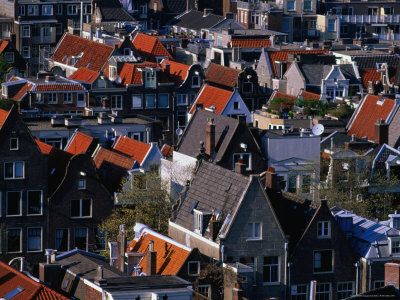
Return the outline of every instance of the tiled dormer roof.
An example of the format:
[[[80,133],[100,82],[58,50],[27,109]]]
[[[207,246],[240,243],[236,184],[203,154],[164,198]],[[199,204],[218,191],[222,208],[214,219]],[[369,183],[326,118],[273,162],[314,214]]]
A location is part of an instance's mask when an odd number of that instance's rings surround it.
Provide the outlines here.
[[[100,74],[101,73],[85,68],[80,68],[68,77],[71,79],[89,83],[92,84],[93,84]]]
[[[232,47],[249,48],[255,48],[270,47],[271,43],[269,39],[267,38],[236,38],[232,37],[231,44]]]
[[[13,100],[17,101],[21,101],[30,90],[31,92],[31,90],[34,85],[31,83],[27,82],[22,87],[12,98]]]
[[[357,109],[354,115],[354,119],[351,122],[348,129],[348,134],[350,135],[354,134],[358,138],[368,137],[368,140],[375,140],[374,131],[374,124],[380,119],[387,120],[389,116],[397,107],[394,100],[389,98],[384,98],[383,101],[379,101],[379,96],[371,95],[367,95]]]
[[[233,88],[237,86],[238,78],[239,75],[241,71],[227,67],[222,66],[218,64],[213,63],[212,62],[206,72],[206,79],[208,82],[223,86],[230,87],[228,88]]]
[[[81,84],[77,83],[42,83],[40,84],[36,84],[34,88],[31,90],[34,92],[40,92],[59,91],[84,91],[86,90]]]
[[[130,157],[141,164],[142,164],[151,147],[151,145],[130,138],[125,136],[120,136],[113,146],[114,151],[124,154]]]
[[[114,51],[114,47],[88,40],[72,34],[66,33],[63,38],[59,42],[53,55],[53,61],[63,64],[74,66],[75,68],[79,68],[83,67],[95,71],[101,71]]]
[[[100,169],[105,162],[123,169],[128,170],[132,169],[133,166],[135,162],[135,160],[131,158],[125,156],[113,151],[111,151],[102,147],[99,147],[99,148],[94,155],[93,159],[95,164],[98,169]]]
[[[152,58],[154,61],[155,57],[162,56],[168,57],[168,59],[174,59],[157,37],[152,36],[141,33],[137,33],[134,39],[133,38],[133,43],[134,47],[138,50],[140,54],[148,58]]]
[[[326,50],[302,50],[298,49],[300,50],[284,50],[272,51],[268,51],[268,54],[270,62],[271,67],[273,72],[273,76],[275,77],[277,76],[277,72],[275,66],[275,61],[287,61],[288,57],[288,54],[301,54],[305,53],[312,54],[318,54],[327,53],[330,51]]]
[[[365,68],[367,69],[362,69],[360,73],[362,80],[362,81],[364,88],[368,88],[368,82],[371,81],[374,83],[372,84],[376,84],[376,82],[381,80],[381,72],[378,72],[376,68]]]
[[[125,63],[122,68],[120,72],[119,76],[121,80],[121,84],[124,85],[132,84],[137,85],[142,85],[143,83],[143,77],[142,72],[138,69],[147,67],[151,68],[155,68],[158,67],[158,64],[151,62],[142,62],[144,63],[139,63],[135,64],[131,63]]]
[[[5,40],[1,39],[0,40],[0,53],[4,53],[3,52],[6,48],[9,42]]]
[[[223,89],[206,84],[199,93],[192,106],[189,113],[194,114],[197,105],[202,104],[203,109],[210,108],[214,108],[216,114],[221,114],[234,93],[228,90]]]
[[[164,72],[176,83],[174,84],[180,85],[187,79],[189,72],[190,66],[185,64],[180,63],[169,60],[163,60],[161,64],[162,70]],[[167,72],[166,67],[167,63],[169,66],[169,72]]]
[[[303,100],[307,101],[312,100],[320,100],[321,96],[321,95],[314,93],[302,90],[299,94],[299,96],[303,96]]]
[[[94,140],[94,138],[79,131],[76,131],[73,136],[72,136],[65,149],[66,152],[70,153],[76,155],[74,154],[86,153],[92,144]]]

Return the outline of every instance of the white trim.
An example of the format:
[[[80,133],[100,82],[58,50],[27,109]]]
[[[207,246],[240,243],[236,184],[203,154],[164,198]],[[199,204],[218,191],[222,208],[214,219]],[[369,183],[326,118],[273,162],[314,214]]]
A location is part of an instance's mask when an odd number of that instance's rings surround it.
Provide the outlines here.
[[[187,269],[188,276],[196,276],[200,275],[200,261],[188,261],[187,268]],[[197,272],[192,274],[191,272],[190,274],[190,264],[197,264]]]
[[[220,247],[220,245],[210,240],[199,235],[194,232],[187,229],[169,220],[169,226],[170,226],[190,235],[195,238],[200,240],[201,241],[206,243],[209,245],[219,249]]]
[[[29,253],[35,253],[42,252],[43,250],[43,227],[41,226],[37,226],[39,227],[27,227],[26,235],[27,247],[26,251]],[[40,250],[29,250],[29,229],[37,229],[40,228]]]

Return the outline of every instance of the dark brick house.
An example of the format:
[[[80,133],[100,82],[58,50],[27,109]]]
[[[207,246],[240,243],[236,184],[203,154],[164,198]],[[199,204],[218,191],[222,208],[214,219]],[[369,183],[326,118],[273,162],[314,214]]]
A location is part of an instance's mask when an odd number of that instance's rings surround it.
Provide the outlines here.
[[[27,63],[15,47],[12,42],[2,39],[0,39],[0,55],[4,55],[5,59],[10,65],[13,69],[14,72],[22,74],[26,74],[27,68]],[[4,80],[3,77],[2,80]]]

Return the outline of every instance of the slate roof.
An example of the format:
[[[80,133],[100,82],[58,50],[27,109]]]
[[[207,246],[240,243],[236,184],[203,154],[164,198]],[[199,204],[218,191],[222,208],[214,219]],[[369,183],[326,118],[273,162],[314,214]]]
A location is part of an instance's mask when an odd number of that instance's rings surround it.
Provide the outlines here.
[[[235,37],[233,36],[231,40],[231,45],[232,47],[249,48],[255,48],[270,47],[271,45],[269,38],[260,38],[254,37],[256,38],[246,37]]]
[[[385,300],[395,299],[399,300],[400,299],[400,295],[399,291],[396,287],[391,285],[388,285],[383,287],[371,290],[360,294],[354,295],[348,298],[345,299],[349,300],[353,300],[358,299],[366,300],[387,299]]]
[[[243,195],[251,181],[251,177],[248,177],[208,162],[202,161],[192,181],[190,186],[182,197],[180,206],[176,216],[175,223],[184,227],[190,230],[194,230],[194,225],[193,208],[200,211],[211,213],[213,209],[219,215],[218,219],[226,223],[233,215]],[[204,222],[204,227],[207,227],[209,219]],[[223,234],[227,226],[223,226],[221,233]],[[228,214],[231,216],[227,218]]]
[[[93,84],[100,74],[100,73],[95,71],[84,68],[80,68],[68,77],[71,79],[89,83],[92,84]]]
[[[356,62],[359,69],[373,68],[377,69],[377,63],[387,63],[389,68],[393,67],[397,67],[400,61],[400,57],[397,55],[389,54],[385,54],[383,55],[368,55],[354,56],[353,55],[352,60]]]
[[[176,148],[178,152],[194,157],[196,157],[199,153],[200,141],[206,141],[206,126],[208,118],[213,118],[215,126],[215,136],[216,146],[215,150],[216,154],[214,160],[216,163],[222,158],[229,145],[234,134],[239,126],[239,121],[236,119],[220,115],[204,110],[197,110],[190,120]]]
[[[163,5],[164,7],[164,11],[170,12],[173,13],[183,13],[186,9],[187,5],[187,1],[185,0],[162,0]]]
[[[213,14],[209,14],[204,17],[204,11],[191,10],[173,19],[173,25],[179,27],[186,28],[198,31],[204,28],[211,28],[219,23],[224,20],[223,16]]]
[[[100,10],[102,19],[103,22],[118,21],[128,21],[132,22],[136,20],[124,9],[123,8],[119,0],[102,0],[102,1],[98,1],[97,4]]]
[[[321,85],[322,80],[326,78],[333,67],[333,65],[315,64],[308,64],[298,63],[299,68],[306,81],[306,84]],[[347,80],[349,78],[349,84],[357,84],[359,83],[354,72],[353,66],[350,64],[339,65],[340,70]]]
[[[14,269],[3,262],[0,262],[0,276],[2,279],[0,287],[0,296],[2,299],[23,300],[65,300],[69,299],[46,286],[32,279],[26,275]],[[19,287],[24,289],[19,293],[14,296],[7,295]]]
[[[206,84],[200,91],[195,100],[190,110],[191,115],[195,112],[197,104],[202,104],[204,109],[214,107],[216,114],[221,114],[231,98],[234,92],[216,87]]]
[[[94,138],[79,131],[74,131],[76,132],[72,135],[65,148],[65,151],[72,154],[76,154],[85,153],[87,152],[94,141]]]
[[[164,56],[169,58],[167,59],[174,59],[157,37],[148,35],[138,32],[134,38],[132,43],[136,50],[137,49],[139,53],[145,57],[155,59],[156,56]]]
[[[139,162],[139,164],[142,164],[151,147],[151,145],[146,143],[135,140],[125,136],[120,136],[116,141],[113,146],[114,151],[124,154],[130,157],[134,160]]]
[[[93,41],[74,35],[67,33],[66,32],[57,45],[54,53],[52,59],[59,63],[70,65],[73,63],[72,56],[78,57],[74,65],[75,68],[79,68],[83,67],[98,72],[103,70],[114,50],[114,47]]]
[[[370,140],[375,140],[374,129],[374,125],[378,119],[388,120],[388,118],[394,110],[397,110],[398,105],[396,105],[395,100],[388,98],[384,98],[383,102],[379,101],[379,97],[374,95],[366,95],[354,113],[349,125],[348,130],[348,134],[350,135],[354,134],[356,138],[361,138],[366,137]]]
[[[207,81],[211,83],[232,88],[232,89],[237,86],[238,81],[238,77],[241,71],[239,70],[223,66],[215,63],[211,63],[205,74],[206,78]]]

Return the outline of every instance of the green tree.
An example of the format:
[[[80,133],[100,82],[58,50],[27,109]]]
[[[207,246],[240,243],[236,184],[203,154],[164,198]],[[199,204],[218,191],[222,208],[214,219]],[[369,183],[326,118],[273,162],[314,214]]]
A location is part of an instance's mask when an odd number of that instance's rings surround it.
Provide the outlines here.
[[[7,62],[4,54],[1,54],[0,57],[0,83],[4,82],[5,80],[5,75],[10,68],[12,66]]]
[[[0,99],[0,109],[3,109],[9,111],[14,104],[16,104],[16,102],[14,100],[6,98],[7,99]]]

